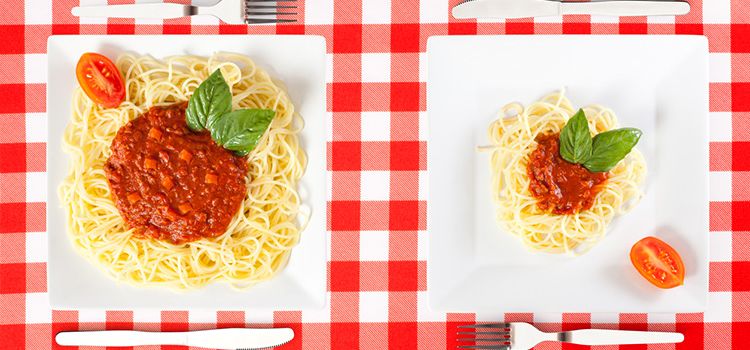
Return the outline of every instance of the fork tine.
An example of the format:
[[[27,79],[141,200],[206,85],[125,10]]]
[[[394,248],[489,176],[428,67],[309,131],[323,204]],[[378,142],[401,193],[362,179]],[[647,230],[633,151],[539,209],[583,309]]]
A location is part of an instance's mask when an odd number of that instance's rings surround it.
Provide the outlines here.
[[[477,331],[475,332],[457,332],[457,334],[462,335],[510,335],[510,331],[486,332]]]
[[[276,9],[295,9],[298,7],[295,5],[249,5],[245,7],[247,11],[247,9],[267,9],[271,10]]]
[[[259,24],[280,23],[292,23],[298,21],[295,19],[284,19],[262,18],[246,18],[245,21],[248,24]]]
[[[496,350],[510,350],[510,346],[508,345],[462,345],[457,347],[460,349],[477,349]]]
[[[510,338],[457,338],[457,341],[462,342],[482,342],[486,341],[501,342],[511,342]]]
[[[253,12],[246,12],[247,17],[248,16],[260,16],[279,15],[296,15],[296,13],[294,12],[259,12],[255,11]]]
[[[483,324],[463,325],[459,325],[458,328],[509,328],[511,324],[507,323],[493,323],[489,324]]]

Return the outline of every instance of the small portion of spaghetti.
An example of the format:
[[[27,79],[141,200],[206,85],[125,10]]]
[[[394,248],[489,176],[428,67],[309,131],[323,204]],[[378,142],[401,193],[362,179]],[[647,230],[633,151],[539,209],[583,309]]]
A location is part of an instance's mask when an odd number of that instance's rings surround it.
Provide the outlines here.
[[[115,63],[124,76],[127,97],[119,107],[106,109],[96,105],[78,88],[74,94],[72,120],[65,132],[63,149],[72,157],[69,174],[58,191],[68,216],[68,232],[76,250],[117,280],[140,286],[164,286],[176,289],[198,288],[216,281],[226,282],[236,288],[243,288],[271,278],[285,265],[291,249],[299,240],[300,198],[295,188],[304,171],[306,160],[297,138],[303,123],[283,88],[245,56],[233,54],[217,54],[208,58],[192,56],[173,56],[160,61],[148,56],[122,55]],[[128,227],[114,203],[105,170],[105,163],[111,155],[110,147],[119,129],[154,106],[167,106],[187,101],[195,89],[216,69],[220,69],[232,93],[232,108],[273,109],[276,115],[265,135],[248,157],[243,199],[237,211],[233,213],[226,231],[218,235],[178,244],[139,236],[134,228]]]
[[[645,178],[646,164],[640,152],[634,149],[601,179],[592,176],[589,191],[594,191],[593,202],[579,202],[577,210],[559,210],[556,215],[554,204],[544,203],[540,206],[539,199],[529,190],[532,183],[529,172],[530,155],[538,148],[538,140],[545,140],[545,135],[558,134],[575,112],[570,102],[561,91],[548,95],[526,107],[516,103],[508,104],[501,109],[499,117],[489,126],[489,138],[492,144],[491,167],[493,197],[496,204],[498,221],[511,233],[521,239],[526,246],[532,250],[550,253],[582,254],[592,247],[605,235],[606,229],[614,217],[631,209],[641,197],[640,188]],[[611,110],[598,105],[592,105],[583,108],[594,135],[606,131],[618,128],[617,118]]]

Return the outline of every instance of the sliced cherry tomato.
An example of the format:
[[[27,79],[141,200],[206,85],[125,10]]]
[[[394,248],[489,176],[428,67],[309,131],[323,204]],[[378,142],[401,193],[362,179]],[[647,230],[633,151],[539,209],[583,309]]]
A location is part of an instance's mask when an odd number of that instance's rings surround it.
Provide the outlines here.
[[[84,53],[80,58],[77,64],[76,70],[76,74],[79,84],[85,93],[92,101],[101,106],[108,108],[118,107],[124,101],[126,93],[122,76],[117,68],[111,60],[101,54],[95,53]]]
[[[637,242],[632,248],[630,252],[630,258],[632,263],[639,273],[651,283],[660,288],[667,289],[676,287],[682,285],[684,281],[685,270],[683,262],[680,256],[671,246],[659,239],[654,237],[646,237]]]

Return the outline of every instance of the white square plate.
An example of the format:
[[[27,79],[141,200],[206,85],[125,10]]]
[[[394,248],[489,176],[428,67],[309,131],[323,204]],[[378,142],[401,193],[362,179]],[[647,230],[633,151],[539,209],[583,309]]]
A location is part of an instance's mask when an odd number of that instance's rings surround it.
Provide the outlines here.
[[[706,38],[695,36],[453,36],[430,38],[428,42],[428,72],[427,105],[429,121],[428,165],[429,173],[428,228],[429,232],[428,287],[430,305],[437,310],[465,312],[683,312],[703,310],[707,301],[708,281],[708,57]],[[476,152],[476,146],[488,144],[487,127],[503,104],[518,101],[526,105],[564,86],[574,106],[601,104],[613,109],[623,125],[641,128],[645,133],[638,146],[645,156],[648,168],[644,199],[633,211],[616,219],[610,226],[606,237],[588,253],[576,258],[529,252],[518,240],[502,230],[495,220],[495,210],[490,191],[489,154]],[[648,235],[660,236],[682,254],[686,268],[685,285],[671,290],[661,290],[648,284],[631,265],[628,254],[633,243]]]
[[[49,247],[48,283],[51,306],[55,309],[102,308],[111,309],[156,308],[163,309],[289,309],[322,308],[325,303],[326,281],[326,132],[325,39],[318,36],[267,36],[239,35],[171,36],[52,36],[48,42],[48,72],[47,101],[49,142],[47,148],[47,161],[49,200],[47,207],[47,220]],[[181,293],[159,288],[137,288],[112,280],[75,252],[65,230],[65,214],[57,196],[57,188],[67,172],[69,159],[61,148],[63,132],[71,117],[71,100],[76,83],[75,66],[81,54],[89,51],[101,53],[113,58],[127,51],[162,58],[169,55],[188,54],[207,56],[219,51],[239,53],[250,57],[274,77],[284,82],[297,109],[307,123],[300,137],[309,162],[300,184],[303,200],[312,210],[312,215],[299,244],[293,250],[289,263],[283,271],[273,279],[243,291],[237,291],[224,284],[214,284],[200,290]]]

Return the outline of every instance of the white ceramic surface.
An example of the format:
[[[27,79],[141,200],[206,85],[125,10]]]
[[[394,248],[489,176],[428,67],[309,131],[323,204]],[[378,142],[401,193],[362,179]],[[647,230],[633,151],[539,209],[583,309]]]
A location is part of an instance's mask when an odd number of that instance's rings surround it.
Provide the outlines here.
[[[144,308],[173,309],[299,309],[320,308],[325,305],[327,248],[326,239],[326,132],[325,39],[318,36],[278,36],[224,35],[190,36],[171,35],[167,36],[51,36],[48,42],[48,72],[47,101],[49,142],[47,148],[47,163],[49,200],[47,206],[47,222],[49,245],[48,288],[51,305],[54,309],[105,308],[110,310]],[[151,55],[157,58],[179,54],[193,54],[206,56],[219,51],[241,53],[251,57],[274,77],[284,82],[293,101],[307,123],[300,137],[309,160],[300,188],[304,203],[310,206],[312,213],[309,224],[302,234],[300,243],[293,251],[288,266],[274,279],[244,291],[236,291],[224,284],[214,284],[200,290],[180,293],[161,288],[137,288],[112,280],[74,251],[65,231],[65,215],[56,193],[68,167],[68,157],[62,152],[61,143],[64,128],[70,119],[71,97],[76,84],[75,65],[81,54],[90,51],[98,52],[113,58],[126,51]]]
[[[428,276],[429,303],[435,310],[475,312],[683,312],[703,310],[707,300],[708,280],[708,55],[706,38],[697,36],[452,36],[430,38],[428,42],[428,73],[427,104],[429,124],[428,160],[429,182],[428,224],[429,245]],[[596,103],[613,108],[623,126],[639,127],[645,133],[637,147],[644,153],[648,166],[644,198],[633,211],[616,219],[609,228],[606,237],[588,253],[576,258],[529,252],[517,240],[498,226],[490,192],[489,154],[475,151],[476,146],[488,144],[487,127],[503,104],[515,101],[527,104],[563,86],[575,107]],[[682,254],[687,272],[685,285],[671,290],[661,290],[652,286],[635,271],[628,258],[630,247],[641,238],[649,235],[661,237]]]

